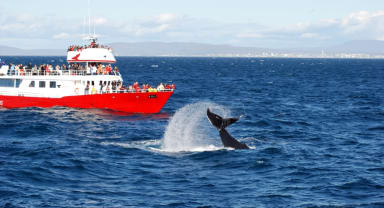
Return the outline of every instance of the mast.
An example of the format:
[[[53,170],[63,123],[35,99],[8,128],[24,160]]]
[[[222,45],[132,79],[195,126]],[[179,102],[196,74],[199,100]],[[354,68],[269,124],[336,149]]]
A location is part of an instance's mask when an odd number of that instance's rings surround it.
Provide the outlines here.
[[[92,1],[88,0],[88,35],[84,38],[90,42],[90,43],[98,41],[97,40],[95,30],[95,22],[96,22],[94,18],[95,17],[91,17],[91,2]],[[94,26],[93,30],[93,34],[91,33],[91,29],[92,19],[93,21],[93,25],[94,23],[93,28]]]
[[[90,0],[88,0],[88,29],[89,29],[88,34],[90,37],[91,33],[91,24],[90,9]]]

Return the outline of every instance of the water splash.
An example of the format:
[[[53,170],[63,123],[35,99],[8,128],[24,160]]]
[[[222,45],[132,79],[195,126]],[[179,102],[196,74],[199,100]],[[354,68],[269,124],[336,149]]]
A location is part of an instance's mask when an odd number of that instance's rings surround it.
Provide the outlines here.
[[[193,151],[211,151],[223,148],[218,138],[217,131],[209,122],[206,116],[206,111],[208,107],[215,112],[226,117],[230,115],[230,111],[222,106],[209,102],[196,102],[198,103],[189,104],[178,110],[170,120],[163,137],[161,149],[168,152]]]

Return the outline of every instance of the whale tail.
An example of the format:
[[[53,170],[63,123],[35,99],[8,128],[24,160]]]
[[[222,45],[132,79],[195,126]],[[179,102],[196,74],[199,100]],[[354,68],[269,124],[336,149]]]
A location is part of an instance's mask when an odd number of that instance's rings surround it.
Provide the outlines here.
[[[213,126],[215,126],[218,130],[222,130],[239,120],[239,118],[223,118],[220,116],[216,114],[211,112],[209,108],[207,110],[207,115],[209,119],[209,120]]]
[[[211,112],[209,108],[207,110],[207,116],[212,125],[216,127],[219,131],[222,143],[223,143],[224,147],[230,147],[236,149],[249,149],[249,147],[245,144],[238,141],[234,138],[227,132],[225,128],[239,120],[239,118],[223,118],[220,116]]]

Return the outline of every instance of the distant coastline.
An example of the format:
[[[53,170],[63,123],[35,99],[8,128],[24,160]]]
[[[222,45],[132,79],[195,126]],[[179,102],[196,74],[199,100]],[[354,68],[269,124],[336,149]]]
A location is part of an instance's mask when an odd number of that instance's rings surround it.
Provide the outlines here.
[[[384,41],[370,40],[361,40],[359,41],[350,41],[336,46],[325,48],[312,48],[290,49],[275,49],[252,47],[243,47],[227,45],[220,45],[196,43],[170,42],[147,42],[127,43],[125,42],[108,44],[114,49],[114,53],[118,56],[131,56],[135,57],[139,56],[150,57],[248,57],[271,58],[350,58],[373,59],[384,59]],[[0,56],[66,56],[66,49],[23,49],[0,45]]]

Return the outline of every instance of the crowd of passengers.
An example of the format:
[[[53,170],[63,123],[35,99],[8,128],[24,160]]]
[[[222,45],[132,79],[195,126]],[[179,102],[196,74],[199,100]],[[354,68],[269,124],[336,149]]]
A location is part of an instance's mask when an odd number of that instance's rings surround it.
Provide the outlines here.
[[[101,87],[97,90],[93,82],[88,81],[86,86],[84,90],[84,94],[95,94],[99,93],[101,94],[115,92],[156,92],[161,91],[172,90],[176,89],[174,84],[165,84],[161,83],[155,88],[148,84],[143,84],[141,88],[138,82],[133,83],[132,85],[126,86],[122,85],[122,82],[118,81],[106,82],[108,81],[100,81],[99,86]]]
[[[81,51],[88,48],[104,48],[110,50],[111,50],[111,47],[97,44],[98,43],[93,42],[92,41],[90,45],[79,46],[81,45],[73,45],[69,46],[67,51]]]
[[[105,65],[100,63],[96,64],[97,63],[91,63],[87,66],[76,63],[73,63],[67,66],[65,64],[53,66],[52,64],[42,64],[38,66],[31,63],[27,65],[17,64],[10,63],[8,73],[10,75],[18,75],[23,76],[27,74],[30,75],[59,75],[63,74],[63,71],[67,71],[71,70],[71,73],[76,74],[81,74],[79,73],[90,75],[111,75],[115,74],[119,72],[117,65],[112,68],[111,64]]]

